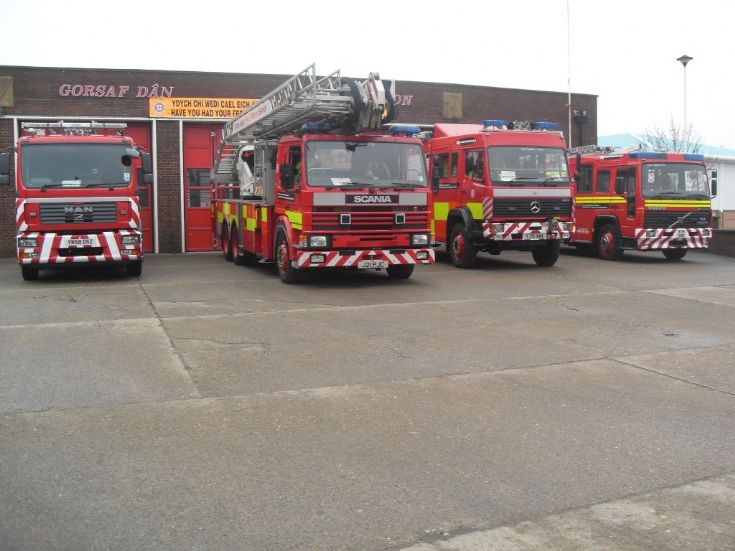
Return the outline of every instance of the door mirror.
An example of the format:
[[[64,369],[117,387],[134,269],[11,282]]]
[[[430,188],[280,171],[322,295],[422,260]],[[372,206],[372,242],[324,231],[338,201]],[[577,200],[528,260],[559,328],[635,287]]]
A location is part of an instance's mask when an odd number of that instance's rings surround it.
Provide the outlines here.
[[[438,188],[439,186],[440,177],[441,173],[440,168],[436,166],[434,166],[432,170],[432,184],[434,188]]]
[[[716,197],[717,193],[717,170],[712,170],[710,179],[711,185],[711,195],[712,197]]]
[[[154,183],[153,174],[151,173],[144,173],[143,176],[143,183],[146,185],[151,185]]]
[[[294,184],[294,169],[293,165],[289,164],[283,164],[280,166],[281,186],[285,189],[289,189],[293,188]]]
[[[150,153],[141,153],[140,157],[142,161],[142,169],[145,174],[153,174],[152,158]]]
[[[9,176],[10,172],[10,154],[6,152],[7,153],[0,153],[0,175]]]

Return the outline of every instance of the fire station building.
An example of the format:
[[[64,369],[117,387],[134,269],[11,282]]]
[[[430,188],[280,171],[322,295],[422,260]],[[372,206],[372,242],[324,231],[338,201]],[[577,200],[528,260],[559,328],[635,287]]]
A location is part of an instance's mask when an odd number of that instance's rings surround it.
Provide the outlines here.
[[[223,124],[293,75],[280,75],[0,66],[0,151],[10,148],[19,136],[22,122],[35,121],[76,121],[125,122],[128,128],[122,132],[152,154],[154,166],[154,183],[139,190],[146,253],[191,252],[213,250],[210,223],[210,171]],[[565,135],[569,135],[568,93],[396,80],[395,88],[399,122],[426,124],[441,122],[475,123],[488,118],[558,122]],[[597,135],[597,95],[573,94],[571,98],[573,145],[595,143]],[[15,188],[11,185],[0,187],[0,256],[15,255]]]

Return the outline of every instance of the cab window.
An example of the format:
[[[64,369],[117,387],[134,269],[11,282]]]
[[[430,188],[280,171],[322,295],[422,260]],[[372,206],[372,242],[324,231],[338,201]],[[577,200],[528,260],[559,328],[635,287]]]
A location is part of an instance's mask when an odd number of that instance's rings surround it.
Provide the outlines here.
[[[441,153],[443,154],[434,155],[433,160],[435,169],[438,169],[440,179],[448,177],[449,173],[449,153]]]
[[[465,175],[476,181],[482,181],[484,178],[484,159],[482,150],[470,150],[465,152]]]
[[[596,191],[600,193],[610,193],[610,188],[611,176],[610,171],[607,170],[603,171],[599,171],[597,177],[596,187]]]
[[[579,167],[578,176],[577,191],[580,193],[588,193],[592,191],[592,173],[593,169],[592,165],[582,165]]]

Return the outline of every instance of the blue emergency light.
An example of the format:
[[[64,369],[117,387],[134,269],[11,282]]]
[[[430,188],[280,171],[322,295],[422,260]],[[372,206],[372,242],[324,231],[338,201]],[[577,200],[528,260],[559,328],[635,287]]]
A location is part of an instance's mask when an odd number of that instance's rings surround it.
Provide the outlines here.
[[[704,161],[704,155],[702,154],[685,153],[684,156],[684,160],[695,161]]]
[[[412,125],[392,125],[389,131],[392,136],[404,135],[409,136],[413,136],[420,133],[421,131],[420,127]]]
[[[507,121],[499,119],[486,119],[481,121],[482,124],[485,128],[494,127],[502,128],[507,126]]]
[[[662,152],[652,152],[638,151],[629,153],[629,157],[633,159],[666,159],[666,153]]]
[[[533,125],[534,130],[535,129],[546,130],[555,130],[559,129],[559,124],[555,122],[546,122],[540,121],[542,122],[534,122]]]
[[[307,132],[314,132],[312,133],[321,132],[325,132],[331,130],[331,126],[329,122],[324,121],[322,122],[310,122],[302,124],[302,131]]]

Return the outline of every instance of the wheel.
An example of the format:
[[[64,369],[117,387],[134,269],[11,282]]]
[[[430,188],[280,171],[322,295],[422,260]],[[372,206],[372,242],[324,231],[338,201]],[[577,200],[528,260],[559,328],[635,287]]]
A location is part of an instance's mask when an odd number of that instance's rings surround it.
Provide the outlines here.
[[[460,222],[455,224],[452,230],[450,240],[450,258],[453,265],[459,268],[471,268],[474,264],[475,258],[477,251],[464,224]]]
[[[619,260],[622,256],[623,252],[620,246],[618,233],[614,225],[610,224],[604,224],[599,230],[596,235],[596,241],[597,251],[600,258],[608,260]]]
[[[549,267],[554,265],[557,261],[560,255],[560,242],[557,240],[549,240],[543,247],[537,248],[532,250],[532,256],[537,265],[543,267]]]
[[[680,260],[685,257],[687,253],[687,249],[663,249],[662,252],[666,259],[675,261]]]
[[[134,261],[136,262],[131,262],[126,265],[126,272],[129,277],[139,277],[142,272],[142,261]]]
[[[276,261],[275,263],[280,278],[283,283],[289,284],[297,282],[300,278],[300,273],[293,266],[290,258],[288,241],[284,233],[281,231],[278,235],[276,243],[275,257]]]
[[[21,270],[22,278],[26,281],[34,281],[38,279],[39,275],[39,269],[31,266],[25,265],[21,265]]]
[[[220,240],[224,258],[227,261],[233,261],[233,256],[231,244],[231,236],[227,229],[227,225],[223,223]],[[233,224],[233,228],[235,227]]]
[[[393,265],[389,266],[386,270],[388,275],[391,279],[408,279],[412,274],[414,270],[414,265],[410,264],[404,265]]]

